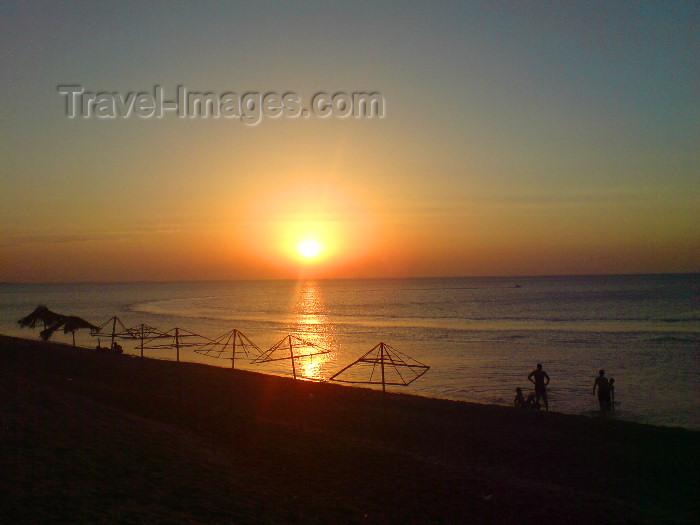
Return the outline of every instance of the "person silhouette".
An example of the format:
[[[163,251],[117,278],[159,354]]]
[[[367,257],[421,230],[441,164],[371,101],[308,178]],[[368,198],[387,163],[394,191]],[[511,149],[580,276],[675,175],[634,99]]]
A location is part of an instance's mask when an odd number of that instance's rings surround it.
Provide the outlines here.
[[[615,397],[614,392],[615,390],[614,383],[615,382],[614,378],[610,378],[608,383],[609,387],[610,397],[610,407],[613,411],[614,409],[615,401]]]
[[[530,392],[527,397],[526,402],[527,409],[528,408],[534,410],[538,410],[540,409],[540,405],[538,401],[536,399],[536,395],[534,392]]]
[[[535,385],[535,398],[538,405],[541,398],[544,403],[545,409],[548,411],[548,406],[547,391],[546,387],[550,381],[548,374],[542,369],[542,364],[538,362],[536,369],[531,372],[526,378]]]
[[[514,399],[514,406],[517,408],[527,408],[526,400],[525,399],[521,388],[517,386],[516,391],[516,395]]]
[[[598,399],[600,407],[601,413],[609,409],[611,405],[610,392],[610,386],[608,380],[605,376],[605,371],[601,369],[598,376],[595,380],[592,394],[595,395],[596,387],[598,388]]]

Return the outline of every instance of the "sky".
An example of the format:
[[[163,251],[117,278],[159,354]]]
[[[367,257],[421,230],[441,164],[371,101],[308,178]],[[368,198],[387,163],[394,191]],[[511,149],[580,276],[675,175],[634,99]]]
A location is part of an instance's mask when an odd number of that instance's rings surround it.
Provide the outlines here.
[[[698,194],[698,4],[694,2],[283,2],[172,2],[3,2],[0,9],[0,282],[47,282],[397,277],[697,272],[700,241]],[[69,118],[59,86],[78,86],[86,92],[126,97],[161,87],[166,100],[175,100],[179,85],[190,93],[295,94],[311,115],[263,117],[255,125],[238,118],[179,117],[174,111],[156,117],[81,115]],[[324,118],[312,113],[311,103],[316,93],[379,93],[384,116],[330,115]],[[315,241],[319,254],[303,256],[298,245]]]

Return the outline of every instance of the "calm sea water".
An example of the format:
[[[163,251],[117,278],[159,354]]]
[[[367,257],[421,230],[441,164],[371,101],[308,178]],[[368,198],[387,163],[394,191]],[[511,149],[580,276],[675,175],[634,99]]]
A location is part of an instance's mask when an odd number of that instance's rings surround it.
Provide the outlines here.
[[[79,315],[100,326],[115,314],[128,326],[144,323],[167,331],[175,326],[213,339],[235,327],[265,351],[288,334],[295,334],[332,350],[327,354],[297,361],[297,373],[312,379],[325,380],[382,341],[431,368],[408,387],[388,387],[393,391],[493,404],[511,404],[516,386],[530,391],[526,376],[540,361],[551,378],[549,393],[551,411],[594,415],[598,404],[591,392],[598,369],[603,368],[616,380],[617,419],[700,429],[699,373],[697,364],[700,318],[697,303],[697,275],[421,279],[397,280],[264,281],[184,283],[0,285],[0,333],[38,338],[38,331],[19,329],[15,321],[42,303],[61,313]],[[253,364],[237,355],[235,367],[268,373],[292,375],[290,360]],[[180,359],[230,367],[231,360],[203,356],[185,347],[180,350]],[[146,350],[146,356],[175,360],[175,350]],[[97,344],[87,333],[78,333],[78,343],[89,347]],[[122,341],[126,353],[139,354],[138,342]],[[54,335],[55,340],[70,342],[70,335]],[[365,371],[354,369],[356,379],[365,379]]]

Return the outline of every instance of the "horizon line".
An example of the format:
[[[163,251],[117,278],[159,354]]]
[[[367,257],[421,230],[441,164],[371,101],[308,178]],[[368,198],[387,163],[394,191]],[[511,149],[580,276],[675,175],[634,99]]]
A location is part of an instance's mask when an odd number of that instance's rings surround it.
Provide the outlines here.
[[[289,282],[300,281],[350,281],[373,280],[415,280],[448,279],[518,279],[577,277],[613,277],[666,276],[699,275],[700,271],[679,271],[677,272],[650,272],[628,273],[599,273],[577,274],[546,274],[524,275],[464,275],[442,276],[414,276],[392,277],[333,277],[311,278],[258,278],[204,279],[175,279],[159,280],[97,281],[0,281],[0,285],[43,285],[108,284],[112,285],[121,284],[165,284],[188,283],[213,283],[277,281],[285,281]]]

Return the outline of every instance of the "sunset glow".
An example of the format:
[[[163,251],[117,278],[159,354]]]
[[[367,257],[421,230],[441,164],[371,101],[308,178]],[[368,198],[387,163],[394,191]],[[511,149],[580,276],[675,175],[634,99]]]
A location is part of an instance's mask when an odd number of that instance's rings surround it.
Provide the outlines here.
[[[155,4],[144,18],[127,3],[113,3],[108,17],[99,3],[68,10],[62,4],[27,2],[2,7],[0,42],[4,55],[5,134],[0,142],[0,281],[16,282],[271,279],[299,279],[300,271],[317,278],[696,272],[700,235],[697,225],[697,100],[693,87],[693,10],[673,3],[631,4],[623,8],[583,3],[518,4],[506,10],[490,3],[392,4],[391,8],[336,5],[274,7],[265,3],[207,2],[207,6]],[[337,102],[359,88],[383,96],[382,117],[361,119]],[[210,96],[219,115],[201,115],[209,102],[155,111],[148,97],[175,104],[181,91]],[[292,106],[279,111],[282,93],[298,94]],[[312,102],[319,92],[337,96],[315,108]],[[247,114],[231,119],[248,94]],[[268,22],[232,31],[243,20]],[[73,117],[66,113],[71,104],[81,105]],[[227,106],[225,93],[235,94],[233,107]],[[111,117],[104,110],[124,106]]]

